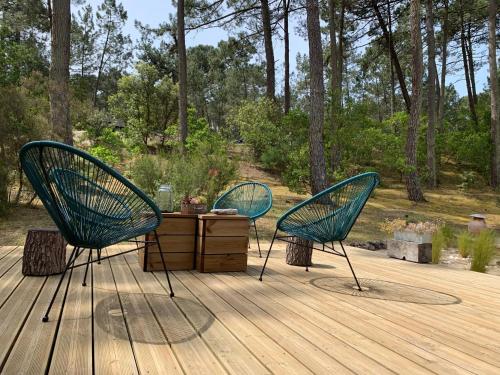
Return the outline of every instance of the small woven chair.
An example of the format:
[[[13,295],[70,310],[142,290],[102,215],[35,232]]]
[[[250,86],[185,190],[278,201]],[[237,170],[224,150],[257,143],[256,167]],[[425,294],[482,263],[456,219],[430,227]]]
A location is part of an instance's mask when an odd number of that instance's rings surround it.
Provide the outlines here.
[[[260,276],[261,281],[275,239],[290,242],[296,237],[322,244],[322,249],[312,248],[319,250],[326,251],[335,255],[345,257],[356,282],[357,288],[362,290],[342,243],[346,238],[372,192],[379,183],[379,177],[377,173],[369,172],[350,178],[330,187],[307,200],[290,209],[278,219],[275,232],[263,267]],[[343,254],[334,249],[333,241],[339,241]],[[278,231],[286,232],[288,236],[277,236]]]
[[[74,248],[42,321],[47,321],[52,306],[67,271],[70,270],[69,284],[74,267],[87,266],[82,284],[85,287],[88,270],[90,265],[92,292],[93,294],[93,263],[115,256],[145,248],[147,244],[153,242],[161,249],[156,230],[162,219],[161,212],[155,203],[129,181],[113,169],[85,152],[65,144],[49,141],[36,141],[24,145],[20,152],[20,160],[23,170],[49,214],[65,239]],[[101,249],[128,240],[136,244],[133,249],[114,254],[105,258],[101,258]],[[159,250],[162,260],[170,292],[170,297],[174,297],[163,253]],[[156,241],[138,241],[137,237],[154,231]],[[90,252],[85,263],[74,264],[86,248]],[[96,260],[92,255],[96,252]]]
[[[264,184],[256,182],[244,182],[233,187],[216,200],[213,207],[215,209],[233,208],[238,209],[238,214],[248,216],[250,221],[254,228],[260,257],[261,257],[261,253],[258,232],[256,224],[256,220],[266,214],[272,208],[272,193],[268,186]]]

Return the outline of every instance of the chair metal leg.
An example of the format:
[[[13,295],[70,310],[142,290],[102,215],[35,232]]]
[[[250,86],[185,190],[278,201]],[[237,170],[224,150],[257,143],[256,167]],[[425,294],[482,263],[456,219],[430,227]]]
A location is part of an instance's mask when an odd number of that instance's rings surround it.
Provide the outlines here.
[[[345,257],[347,260],[347,261],[352,273],[357,285],[359,291],[362,291],[362,289],[359,283],[352,266],[345,250],[343,245],[341,241],[339,241],[339,242],[344,253]]]
[[[90,259],[90,267],[91,289],[91,332],[93,339],[95,336],[95,328],[94,323],[95,325],[94,312],[94,285],[93,258],[91,254]],[[92,345],[92,373],[95,374],[95,347],[96,346]],[[98,258],[100,253],[100,249],[98,249]],[[92,254],[92,251],[89,253]]]
[[[261,252],[259,239],[258,232],[256,225],[256,221],[254,219],[254,226],[255,232],[258,248],[259,254],[259,258],[262,258]]]
[[[73,264],[76,259],[80,255],[79,252],[80,249],[78,247],[74,247],[74,248],[67,263],[65,268],[61,276],[55,291],[50,302],[46,312],[42,319],[43,322],[48,322],[49,318],[49,314],[54,302],[59,290],[63,280],[69,267]],[[68,282],[69,284],[69,279]]]
[[[270,255],[274,241],[275,240],[278,229],[276,229],[273,236],[265,261],[265,262],[261,271],[261,273],[259,279],[261,281],[262,281],[262,277],[266,266],[267,264],[268,259]]]
[[[102,249],[97,249],[98,262],[96,263],[101,264],[101,253]]]
[[[156,230],[154,231],[155,237],[159,251],[161,260],[162,260],[162,264],[165,272],[168,284],[170,291],[170,297],[174,297],[174,292],[173,292],[171,284],[167,267],[164,259],[164,255],[162,251],[158,235],[157,234]]]
[[[87,263],[86,267],[82,284],[82,286],[86,286],[86,280],[88,272],[89,267],[91,260],[92,249],[89,249],[89,253],[87,261]]]

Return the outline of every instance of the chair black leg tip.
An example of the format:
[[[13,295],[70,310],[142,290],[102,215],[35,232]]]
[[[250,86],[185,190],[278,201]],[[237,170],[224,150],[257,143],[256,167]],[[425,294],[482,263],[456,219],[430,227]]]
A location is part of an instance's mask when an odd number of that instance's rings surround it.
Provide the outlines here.
[[[173,292],[170,293],[170,298],[173,298],[175,296]]]
[[[42,319],[42,322],[48,322],[49,318],[48,316],[44,316]]]
[[[82,283],[82,287],[83,285],[84,287],[88,285],[86,283]]]
[[[101,262],[99,261],[96,263],[101,264]]]
[[[263,282],[262,281],[262,277],[259,277],[259,281]]]

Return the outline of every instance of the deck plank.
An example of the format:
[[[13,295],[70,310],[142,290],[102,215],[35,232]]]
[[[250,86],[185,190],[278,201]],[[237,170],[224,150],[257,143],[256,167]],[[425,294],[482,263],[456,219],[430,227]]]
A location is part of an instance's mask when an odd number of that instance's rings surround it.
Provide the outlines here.
[[[196,298],[213,314],[218,323],[231,330],[233,335],[256,357],[273,373],[278,374],[305,374],[312,373],[299,361],[295,358],[276,342],[263,332],[259,326],[255,325],[248,320],[235,309],[204,284],[200,283],[198,279],[188,272],[175,272],[175,277],[173,282],[176,293],[181,293],[189,298]],[[190,317],[188,309],[185,309],[186,316]]]
[[[50,367],[50,374],[92,374],[93,369],[92,350],[92,333],[91,329],[92,319],[91,291],[90,284],[90,276],[87,280],[88,286],[82,286],[82,282],[84,275],[85,267],[79,267],[73,270],[69,292],[65,303],[58,334]],[[50,319],[56,319],[57,314],[54,310],[50,315]],[[80,257],[86,257],[86,252]],[[61,289],[60,293],[64,293]]]
[[[138,374],[138,370],[136,365],[132,348],[128,335],[124,318],[121,309],[118,298],[117,290],[112,276],[110,262],[107,260],[98,265],[94,264],[94,340],[95,362],[95,370],[96,374],[110,375],[129,374]]]
[[[138,368],[141,373],[152,374],[171,374],[182,373],[182,369],[152,312],[144,296],[137,285],[125,259],[121,256],[110,259],[111,267],[112,271],[126,323],[132,343]]]
[[[17,374],[36,375],[44,373],[47,366],[52,342],[56,329],[57,321],[63,297],[63,292],[59,293],[54,303],[51,316],[53,318],[44,324],[41,320],[55,289],[56,285],[60,277],[56,275],[48,278],[36,303],[12,350],[4,369],[6,374]],[[63,283],[64,287],[67,284]]]
[[[368,298],[333,292],[313,286],[310,281],[319,277],[352,277],[345,260],[317,251],[312,258],[316,265],[307,273],[301,268],[287,266],[284,261],[284,245],[272,253],[262,284],[257,279],[263,260],[250,253],[247,273],[201,274],[195,271],[175,271],[171,278],[176,297],[169,299],[163,272],[145,273],[138,266],[136,254],[132,253],[114,258],[94,266],[95,285],[93,310],[90,297],[90,287],[81,287],[84,267],[75,269],[58,333],[56,327],[66,284],[61,288],[48,323],[40,322],[59,277],[24,277],[21,272],[22,247],[1,247],[0,254],[0,374],[43,374],[49,360],[51,373],[90,374],[94,365],[96,374],[180,373],[193,374],[240,374],[381,373],[497,374],[500,367],[500,345],[497,334],[500,330],[500,285],[496,276],[392,260],[374,252],[351,248],[347,250],[359,277],[388,281],[450,294],[461,298],[461,303],[449,305],[418,304]],[[109,252],[131,248],[128,244],[111,248]],[[57,331],[55,349],[51,358],[51,344]],[[92,362],[92,344],[96,361]]]
[[[225,369],[199,335],[204,333],[197,331],[184,315],[177,305],[175,301],[182,297],[177,296],[173,301],[169,296],[164,288],[153,274],[148,272],[146,273],[141,270],[138,263],[137,255],[133,254],[126,254],[125,258],[142,292],[145,296],[165,334],[172,347],[172,349],[184,370],[189,373],[208,374],[222,374],[226,373]],[[158,272],[161,281],[166,283],[164,272]]]
[[[210,274],[194,274],[197,278],[215,292],[223,299],[230,304],[249,320],[273,337],[273,339],[282,345],[296,358],[301,360],[309,369],[315,373],[323,373],[328,374],[340,372],[341,373],[353,373],[349,369],[295,332],[277,319],[272,316],[253,303],[242,298],[228,289],[225,285]]]
[[[37,278],[25,278],[19,285],[12,294],[7,303],[4,304],[0,310],[0,331],[2,335],[2,340],[0,340],[0,367],[3,366],[8,358],[9,353],[17,338],[19,333],[25,324],[27,318],[46,280],[45,276]]]
[[[22,264],[18,261],[7,271],[5,273],[0,279],[0,286],[1,284],[0,292],[0,307],[4,305],[10,296],[17,287],[24,277],[21,272]]]
[[[342,301],[348,303],[349,309],[360,308],[386,320],[393,328],[393,332],[403,339],[409,334],[415,336],[415,341],[422,349],[430,348],[440,356],[448,359],[457,365],[477,373],[496,373],[498,359],[491,351],[455,337],[451,330],[446,331],[446,326],[437,326],[430,321],[426,324],[415,321],[417,314],[406,316],[401,314],[401,306],[409,304],[358,297],[333,292],[331,293],[321,293],[321,298],[325,300]],[[324,271],[315,270],[316,275],[311,272],[307,273],[295,267],[287,267],[281,259],[270,259],[272,271],[266,276],[270,277],[272,272],[278,272],[286,279],[281,279],[295,287],[304,288],[309,291],[319,290],[308,283],[315,276],[326,275]],[[327,270],[326,274],[332,276],[332,270]],[[338,275],[336,269],[334,274]]]
[[[301,308],[296,312],[291,309],[289,305],[285,305],[271,298],[268,293],[262,293],[262,288],[266,288],[260,283],[256,283],[254,279],[243,281],[244,275],[236,277],[228,275],[216,275],[216,277],[237,293],[250,300],[265,311],[310,342],[339,362],[356,373],[365,373],[373,371],[379,374],[393,373],[387,363],[402,368],[406,366],[413,365],[416,374],[429,373],[405,358],[386,350],[382,347],[351,330],[333,322],[328,319],[322,319],[317,313],[313,312],[315,318],[310,320],[305,318],[304,314],[311,312]],[[389,361],[383,361],[384,357],[389,357]]]
[[[5,255],[5,256],[0,262],[0,281],[2,276],[11,269],[14,265],[22,260],[22,248],[17,248]]]

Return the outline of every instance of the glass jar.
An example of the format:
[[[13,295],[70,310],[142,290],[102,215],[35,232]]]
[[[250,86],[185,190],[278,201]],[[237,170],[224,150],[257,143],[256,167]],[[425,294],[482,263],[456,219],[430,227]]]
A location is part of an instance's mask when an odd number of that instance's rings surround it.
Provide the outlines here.
[[[157,191],[156,202],[162,212],[173,212],[173,193],[172,188],[170,185],[162,184]]]

